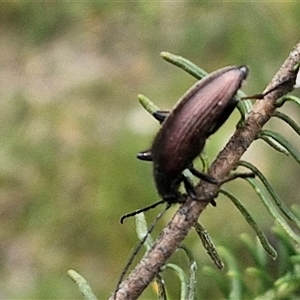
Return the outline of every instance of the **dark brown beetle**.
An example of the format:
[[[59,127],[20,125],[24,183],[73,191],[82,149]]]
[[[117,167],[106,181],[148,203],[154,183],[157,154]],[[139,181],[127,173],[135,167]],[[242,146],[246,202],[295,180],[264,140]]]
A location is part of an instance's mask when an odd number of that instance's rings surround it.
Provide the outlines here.
[[[173,203],[184,202],[186,197],[178,191],[181,182],[183,182],[188,194],[196,200],[193,184],[182,173],[185,169],[189,169],[195,176],[214,184],[219,183],[216,179],[207,174],[202,173],[193,168],[192,162],[203,150],[207,138],[218,130],[231,114],[237,104],[238,100],[235,96],[243,81],[247,77],[248,69],[246,66],[231,66],[217,70],[198,82],[188,90],[171,111],[169,114],[166,112],[155,112],[154,117],[162,122],[162,126],[154,139],[151,149],[138,153],[137,157],[142,160],[153,161],[153,173],[154,179],[158,193],[162,196],[162,200],[148,207],[123,216],[121,222],[128,217],[154,207],[159,204],[166,202],[170,205]]]

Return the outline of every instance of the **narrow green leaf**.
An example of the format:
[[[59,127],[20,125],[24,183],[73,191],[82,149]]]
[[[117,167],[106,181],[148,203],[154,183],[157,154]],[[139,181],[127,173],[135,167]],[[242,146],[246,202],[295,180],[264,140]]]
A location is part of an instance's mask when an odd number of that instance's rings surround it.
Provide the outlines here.
[[[300,273],[298,272],[296,273],[288,273],[284,276],[275,281],[275,283],[274,284],[278,291],[278,293],[282,294],[287,296],[290,295],[299,288],[300,284]]]
[[[288,260],[290,256],[290,255],[294,255],[298,254],[298,251],[293,242],[286,233],[280,226],[274,226],[272,229],[272,230],[282,245],[282,247],[281,247],[286,253],[286,260]],[[283,260],[283,253],[281,253],[281,260]],[[283,252],[282,250],[281,252]]]
[[[181,245],[177,248],[184,251],[188,259],[189,267],[189,274],[187,282],[188,282],[187,289],[187,300],[192,300],[196,299],[196,290],[197,282],[196,277],[197,267],[197,263],[191,250],[185,246],[183,245]]]
[[[266,271],[267,271],[266,268],[268,261],[269,261],[267,256],[266,253],[266,252],[259,241],[259,240],[256,236],[255,242],[257,257],[259,264],[258,262],[258,266]]]
[[[300,254],[296,255],[294,255],[290,256],[290,261],[294,264],[298,264],[299,266],[300,262]]]
[[[259,239],[262,246],[269,255],[275,260],[277,257],[277,253],[273,247],[270,244],[267,239],[265,235],[260,229],[248,211],[239,199],[231,193],[222,189],[220,189],[220,193],[221,193],[225,195],[231,200],[241,213],[244,217],[247,222],[253,229],[256,233]]]
[[[155,112],[160,110],[150,99],[145,96],[141,94],[138,95],[138,100],[141,105],[142,105],[144,109],[152,115]]]
[[[240,236],[240,238],[243,243],[244,244],[248,251],[251,255],[256,264],[256,265],[260,265],[261,263],[259,259],[259,257],[257,257],[256,248],[256,246],[249,234],[245,233],[242,233]]]
[[[160,274],[157,274],[155,277],[156,285],[157,283],[158,295],[158,299],[161,300],[167,300],[167,296],[165,287],[165,283],[163,279]]]
[[[221,246],[217,248],[224,259],[227,263],[228,267],[228,273],[227,273],[230,279],[231,283],[230,292],[227,299],[231,300],[242,299],[243,297],[243,292],[245,289],[245,285],[242,278],[242,274],[239,269],[237,262],[234,256],[224,247]]]
[[[250,267],[246,269],[245,274],[247,274],[254,277],[255,280],[256,278],[257,284],[256,293],[259,294],[264,293],[273,284],[274,280],[269,274],[269,270],[267,268],[257,267]]]
[[[68,273],[68,274],[74,281],[77,285],[80,291],[83,295],[85,300],[97,300],[97,298],[91,288],[87,282],[80,274],[73,270],[69,270]]]
[[[181,244],[182,245],[179,245],[178,249],[184,251],[185,255],[187,256],[189,265],[193,264],[196,261],[192,251],[187,247],[186,246]]]
[[[250,275],[258,278],[259,280],[260,281],[273,282],[272,278],[268,275],[267,270],[264,270],[260,268],[250,267],[246,269],[246,273]]]
[[[148,231],[148,226],[145,217],[144,213],[140,213],[140,214],[135,215],[136,228],[136,232],[138,237],[140,241],[144,241],[143,240],[147,234],[148,235],[144,243],[145,247],[146,247],[147,251],[151,248],[153,244],[153,240],[151,236]]]
[[[277,299],[279,300],[277,296],[278,296],[276,291],[274,289],[270,289],[266,291],[265,292],[265,293],[261,295],[256,296],[253,300],[273,300]],[[288,299],[291,300],[293,299]]]
[[[181,294],[180,299],[183,300],[187,300],[188,282],[185,274],[183,270],[178,266],[174,264],[170,263],[169,263],[164,266],[167,268],[173,269],[178,276],[181,284]]]
[[[207,253],[210,257],[216,266],[220,269],[224,269],[224,264],[222,260],[222,259],[218,253],[214,244],[207,231],[203,226],[203,225],[198,222],[195,223],[194,227],[201,241],[203,246]]]
[[[294,242],[300,244],[300,240],[299,236],[297,236],[291,228],[281,216],[278,211],[277,211],[268,197],[266,197],[264,193],[257,183],[257,181],[251,178],[245,178],[245,179],[253,188],[262,201],[265,206],[276,222],[281,226]]]
[[[230,292],[230,288],[228,283],[227,280],[224,280],[221,272],[215,268],[213,268],[209,266],[204,266],[202,269],[203,274],[211,278],[209,279],[215,281],[217,286],[221,292],[224,296],[224,299],[227,299]]]
[[[268,262],[266,254],[266,252],[261,245],[257,237],[255,244],[252,239],[251,241],[249,235],[246,241],[247,244],[245,244],[247,248],[250,246],[253,250],[254,252],[252,256],[255,262],[256,266],[248,269],[249,274],[254,275],[252,276],[258,277],[257,283],[257,287],[256,292],[258,293],[262,293],[268,289],[273,282],[273,279],[270,277],[268,268],[267,264]],[[248,243],[251,244],[252,245],[248,245]],[[247,269],[246,272],[247,274]]]
[[[203,171],[201,172],[207,172],[209,167],[209,162],[207,154],[206,155],[205,150],[203,150],[199,156],[202,166],[201,170]]]
[[[277,142],[272,138],[264,135],[260,133],[258,133],[257,138],[259,138],[266,142],[267,144],[277,151],[284,154],[288,156],[289,154],[288,150],[282,146],[282,145]]]
[[[297,162],[299,165],[300,163],[300,154],[297,149],[292,146],[288,141],[279,134],[269,130],[262,130],[260,134],[263,135],[271,137],[277,142],[287,149],[288,151],[293,157]]]
[[[290,126],[291,126],[294,131],[299,135],[300,135],[300,126],[298,126],[298,124],[291,118],[285,114],[281,112],[277,111],[274,111],[276,112],[272,115],[275,117],[279,118],[285,122]]]
[[[197,264],[195,260],[190,266],[189,269],[189,276],[188,281],[187,300],[195,300],[196,298],[196,291],[197,281],[196,277],[197,269]]]
[[[252,109],[253,106],[251,101],[249,100],[242,100],[237,103],[237,108],[239,111],[241,116],[241,120],[239,122],[237,126],[238,127],[242,125],[246,118],[246,117]],[[245,93],[240,90],[237,93],[237,97],[239,98],[246,97]]]
[[[288,219],[292,221],[300,228],[300,222],[298,218],[289,210],[281,200],[279,196],[268,181],[266,177],[260,172],[258,168],[257,168],[252,164],[248,162],[242,160],[238,162],[238,165],[246,167],[255,173],[267,190],[271,196],[273,200],[276,205],[280,210]]]
[[[240,237],[240,238],[247,249],[248,251],[251,255],[257,267],[261,267],[259,268],[265,267],[266,263],[266,256],[265,254],[266,252],[262,246],[261,245],[261,244],[254,243],[252,238],[247,234],[246,233],[242,233]],[[263,254],[262,256],[262,251],[259,250],[263,249]],[[260,243],[259,239],[257,237],[257,239],[259,242]]]
[[[281,107],[286,101],[290,101],[294,102],[298,105],[300,106],[300,98],[297,97],[292,95],[286,95],[288,96],[284,96],[278,99],[277,98],[276,105],[277,107]]]
[[[161,57],[168,62],[182,69],[188,73],[189,74],[198,79],[201,79],[207,75],[207,72],[202,69],[187,59],[177,55],[172,54],[168,52],[161,52]]]

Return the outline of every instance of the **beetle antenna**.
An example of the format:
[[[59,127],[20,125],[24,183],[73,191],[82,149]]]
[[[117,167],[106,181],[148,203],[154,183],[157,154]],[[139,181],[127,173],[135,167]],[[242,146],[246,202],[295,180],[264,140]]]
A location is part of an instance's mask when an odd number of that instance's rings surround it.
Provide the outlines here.
[[[117,284],[117,287],[114,293],[114,299],[121,283],[123,281],[124,277],[132,263],[135,257],[145,242],[146,240],[153,230],[155,226],[158,221],[170,207],[172,203],[168,203],[166,207],[159,213],[153,222],[148,229],[147,233],[145,235],[137,246],[133,251],[128,261],[121,274]],[[138,211],[138,213],[152,208],[160,204],[165,202],[164,200],[157,202],[153,204],[157,204],[154,206],[152,205]],[[121,220],[125,218],[123,217],[128,217],[137,214],[136,211],[135,212],[130,214],[124,215],[121,219]]]
[[[120,220],[120,223],[123,224],[124,219],[134,216],[142,212],[147,211],[154,208],[159,205],[167,201],[163,200],[159,200],[161,201],[156,202],[153,204],[149,206],[142,208],[130,213],[123,215]]]
[[[256,99],[260,100],[264,98],[267,95],[275,90],[281,86],[285,85],[285,84],[290,81],[288,79],[284,80],[278,84],[276,85],[272,88],[271,88],[265,92],[261,94],[257,94],[249,96],[242,97],[241,100],[252,99]]]

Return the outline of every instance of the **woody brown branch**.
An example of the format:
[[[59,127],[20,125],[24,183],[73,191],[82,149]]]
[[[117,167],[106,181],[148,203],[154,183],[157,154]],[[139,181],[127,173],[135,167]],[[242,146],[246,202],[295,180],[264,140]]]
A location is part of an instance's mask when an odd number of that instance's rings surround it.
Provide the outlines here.
[[[137,299],[166,262],[168,258],[172,255],[211,200],[217,195],[219,186],[206,183],[202,181],[196,187],[197,196],[201,201],[194,201],[190,199],[180,207],[156,241],[152,248],[138,264],[130,274],[127,279],[122,282],[114,298],[113,296],[109,299],[126,300]],[[269,90],[280,83],[286,80],[286,84],[280,86],[261,100],[256,102],[246,121],[245,126],[236,130],[236,131],[225,147],[219,154],[209,169],[209,174],[218,179],[224,179],[235,166],[243,154],[254,140],[259,132],[272,115],[276,107],[275,103],[278,98],[292,91],[296,76],[294,67],[300,60],[300,43],[298,43],[265,90]]]

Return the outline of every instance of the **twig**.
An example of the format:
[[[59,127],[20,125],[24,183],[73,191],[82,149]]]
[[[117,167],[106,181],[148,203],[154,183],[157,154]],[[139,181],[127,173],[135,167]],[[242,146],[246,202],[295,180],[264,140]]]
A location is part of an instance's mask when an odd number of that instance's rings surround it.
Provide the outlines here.
[[[202,201],[193,201],[189,199],[181,206],[167,226],[158,238],[151,249],[138,264],[125,281],[122,282],[115,296],[110,298],[120,300],[137,299],[166,262],[168,258],[172,255],[211,200],[218,194],[219,186],[206,183],[201,181],[196,188],[197,196]],[[298,43],[265,90],[267,91],[286,80],[286,84],[281,85],[262,100],[257,101],[245,122],[245,126],[238,128],[226,146],[219,154],[209,169],[209,174],[219,180],[227,176],[253,141],[265,123],[269,120],[276,108],[275,102],[280,97],[292,91],[296,76],[294,67],[300,60],[300,43]]]

